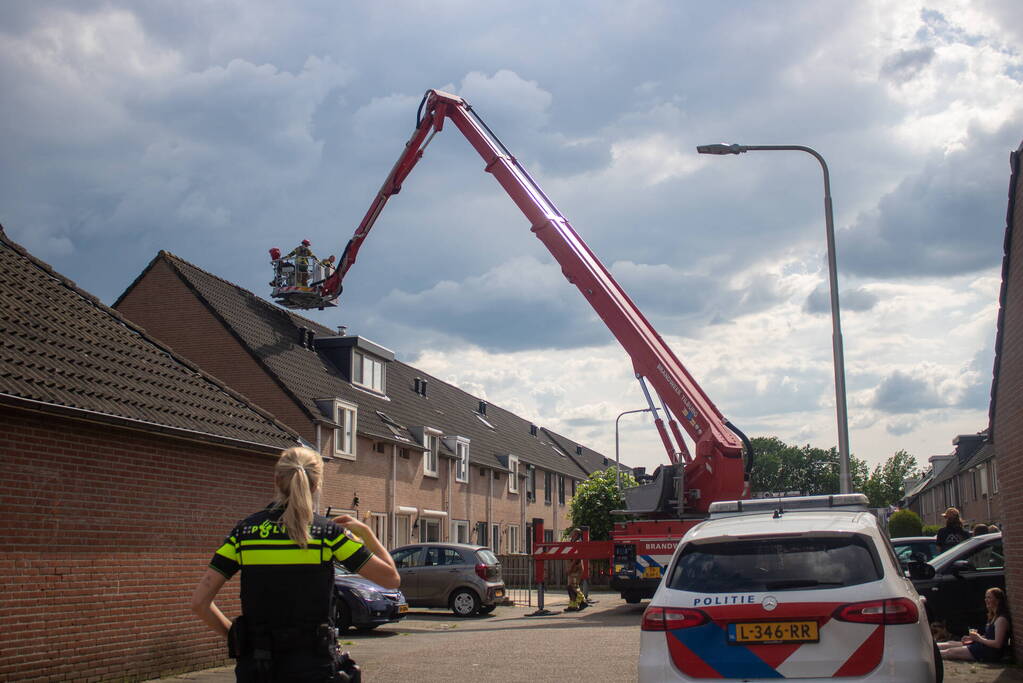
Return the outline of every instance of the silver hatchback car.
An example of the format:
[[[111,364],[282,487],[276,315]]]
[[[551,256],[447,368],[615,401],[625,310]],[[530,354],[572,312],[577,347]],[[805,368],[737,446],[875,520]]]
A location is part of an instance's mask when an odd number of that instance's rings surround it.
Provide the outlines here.
[[[404,546],[390,551],[401,577],[401,589],[411,607],[448,607],[459,617],[490,613],[505,597],[506,591],[500,563],[492,551],[484,546],[432,542]]]

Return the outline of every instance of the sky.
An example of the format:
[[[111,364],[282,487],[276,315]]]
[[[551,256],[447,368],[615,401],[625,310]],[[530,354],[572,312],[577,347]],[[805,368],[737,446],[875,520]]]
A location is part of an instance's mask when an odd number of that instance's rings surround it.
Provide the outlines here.
[[[802,152],[751,152],[738,156],[698,156],[695,146],[713,142],[812,146],[826,159],[831,174],[851,452],[873,467],[902,448],[919,459],[951,452],[954,437],[987,428],[1010,156],[1023,137],[1023,7],[1017,0],[697,3],[670,0],[483,3],[458,0],[355,2],[13,0],[0,5],[0,222],[10,237],[108,304],[113,302],[161,248],[267,298],[270,246],[288,250],[307,238],[319,257],[340,253],[414,129],[417,107],[426,89],[442,89],[464,97],[536,180],[660,333],[723,414],[747,434],[826,448],[838,445],[821,167]],[[646,406],[630,361],[457,130],[447,126],[383,213],[348,275],[339,308],[308,315],[393,349],[399,359],[614,458],[617,415]],[[619,420],[621,461],[651,467],[668,461],[647,414],[637,412]]]

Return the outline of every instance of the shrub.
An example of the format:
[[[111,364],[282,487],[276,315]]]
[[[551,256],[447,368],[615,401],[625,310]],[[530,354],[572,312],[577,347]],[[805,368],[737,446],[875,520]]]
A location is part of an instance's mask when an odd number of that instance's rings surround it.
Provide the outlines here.
[[[923,531],[921,535],[928,536],[936,536],[937,532],[941,529],[941,525],[926,525],[923,527]]]
[[[889,537],[894,538],[923,535],[923,525],[920,516],[911,510],[905,509],[897,511],[890,516],[888,523]]]

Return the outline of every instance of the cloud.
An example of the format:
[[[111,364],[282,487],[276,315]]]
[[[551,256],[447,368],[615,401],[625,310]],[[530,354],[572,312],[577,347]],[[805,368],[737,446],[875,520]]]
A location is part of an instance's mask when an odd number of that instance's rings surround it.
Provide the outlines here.
[[[839,295],[840,311],[869,311],[878,303],[879,299],[877,295],[862,287],[851,290],[841,291]],[[805,300],[804,309],[807,313],[821,315],[831,313],[830,286],[825,283],[820,283]]]
[[[907,50],[903,49],[885,59],[881,68],[882,75],[896,82],[904,82],[912,79],[923,69],[933,61],[935,54],[934,48],[929,46]]]
[[[908,413],[915,413],[920,411],[945,405],[945,401],[938,395],[932,382],[922,378],[915,377],[897,369],[881,381],[876,390],[873,407],[883,411],[897,414]]]

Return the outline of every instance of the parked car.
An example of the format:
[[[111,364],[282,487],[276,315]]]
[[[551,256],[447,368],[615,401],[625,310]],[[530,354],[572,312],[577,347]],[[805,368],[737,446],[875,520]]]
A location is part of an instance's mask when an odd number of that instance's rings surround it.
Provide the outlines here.
[[[891,539],[892,545],[900,562],[905,566],[912,561],[928,561],[940,553],[935,536],[916,536],[914,537],[901,537]]]
[[[421,607],[448,607],[459,617],[490,613],[504,599],[506,591],[500,563],[490,549],[483,546],[452,543],[422,543],[398,548],[391,552],[401,577],[403,591],[410,605]]]
[[[907,578],[861,493],[712,503],[709,517],[684,534],[642,619],[638,670],[640,682],[697,681],[709,678],[752,680],[795,678],[805,681],[851,680],[896,683],[919,683],[941,680],[942,663],[924,614],[924,602]]]
[[[352,627],[365,631],[371,630],[383,624],[398,622],[408,612],[408,604],[401,590],[384,588],[369,580],[351,572],[335,563],[335,591],[334,602],[335,624],[340,631],[345,631]]]
[[[1004,555],[1001,532],[968,538],[925,563],[917,562],[909,564],[909,574],[918,592],[925,597],[928,615],[932,622],[944,622],[946,629],[953,635],[958,637],[966,634],[970,628],[982,629],[987,620],[983,596],[989,587],[1005,588],[1004,566]]]

